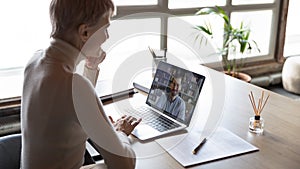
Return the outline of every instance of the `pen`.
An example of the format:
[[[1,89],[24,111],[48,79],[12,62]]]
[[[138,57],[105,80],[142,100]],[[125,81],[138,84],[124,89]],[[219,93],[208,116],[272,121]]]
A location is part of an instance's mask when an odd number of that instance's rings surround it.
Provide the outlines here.
[[[204,144],[205,143],[207,139],[205,137],[201,142],[192,152],[193,154],[197,154],[197,153]]]

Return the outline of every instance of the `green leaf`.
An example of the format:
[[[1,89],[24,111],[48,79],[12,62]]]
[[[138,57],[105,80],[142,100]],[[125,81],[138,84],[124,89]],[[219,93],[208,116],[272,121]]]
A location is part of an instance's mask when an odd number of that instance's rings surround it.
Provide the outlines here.
[[[197,15],[205,15],[212,14],[216,14],[216,11],[212,8],[203,8],[199,10],[194,14]]]
[[[197,29],[204,32],[209,35],[211,36],[213,34],[212,31],[211,29],[210,31],[210,28],[206,26],[205,27],[203,26],[196,26]]]
[[[218,9],[217,14],[221,17],[221,19],[222,17],[225,22],[225,24],[231,27],[229,16],[227,14],[221,7],[217,6],[216,5],[217,11]]]
[[[254,40],[251,41],[255,44],[257,50],[260,52],[261,52],[261,51],[258,46],[256,41]]]

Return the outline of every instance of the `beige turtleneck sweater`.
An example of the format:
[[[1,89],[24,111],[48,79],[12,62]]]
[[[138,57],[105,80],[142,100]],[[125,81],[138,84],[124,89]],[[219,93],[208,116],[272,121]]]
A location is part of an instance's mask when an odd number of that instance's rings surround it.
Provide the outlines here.
[[[135,156],[134,152],[131,148],[128,138],[124,133],[115,131],[106,116],[101,102],[98,98],[94,90],[93,86],[96,82],[98,71],[85,68],[84,74],[87,78],[75,73],[75,68],[82,55],[79,51],[71,45],[59,39],[54,39],[48,49],[37,51],[26,67],[24,74],[24,81],[22,99],[21,120],[22,142],[21,169],[77,169],[82,166],[85,149],[85,144],[88,137],[96,140],[100,147],[101,153],[108,168],[134,168],[135,164]],[[131,157],[133,158],[126,158],[122,155]]]

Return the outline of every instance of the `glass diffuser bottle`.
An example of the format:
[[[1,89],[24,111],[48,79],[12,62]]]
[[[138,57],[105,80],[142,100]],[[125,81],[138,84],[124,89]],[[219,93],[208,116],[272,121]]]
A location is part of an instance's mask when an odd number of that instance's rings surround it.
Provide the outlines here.
[[[259,134],[263,133],[264,124],[264,120],[261,116],[262,111],[264,108],[268,100],[270,95],[269,94],[265,100],[264,97],[264,92],[263,90],[261,96],[258,100],[257,105],[252,92],[252,90],[249,95],[249,98],[255,115],[249,119],[249,131],[253,133]],[[256,108],[256,104],[257,106]]]
[[[263,132],[264,123],[264,119],[260,116],[253,116],[255,117],[251,117],[249,120],[249,131],[253,133],[260,134],[264,133]]]

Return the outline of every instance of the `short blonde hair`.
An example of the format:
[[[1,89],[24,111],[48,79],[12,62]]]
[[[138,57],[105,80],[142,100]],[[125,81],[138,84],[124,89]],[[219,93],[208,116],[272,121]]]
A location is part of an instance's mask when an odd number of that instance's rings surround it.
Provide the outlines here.
[[[52,0],[50,6],[50,16],[52,27],[52,31],[50,37],[56,37],[61,34],[65,33],[68,31],[76,30],[81,24],[87,24],[91,26],[95,25],[99,20],[99,19],[110,11],[114,12],[114,5],[112,0]]]

